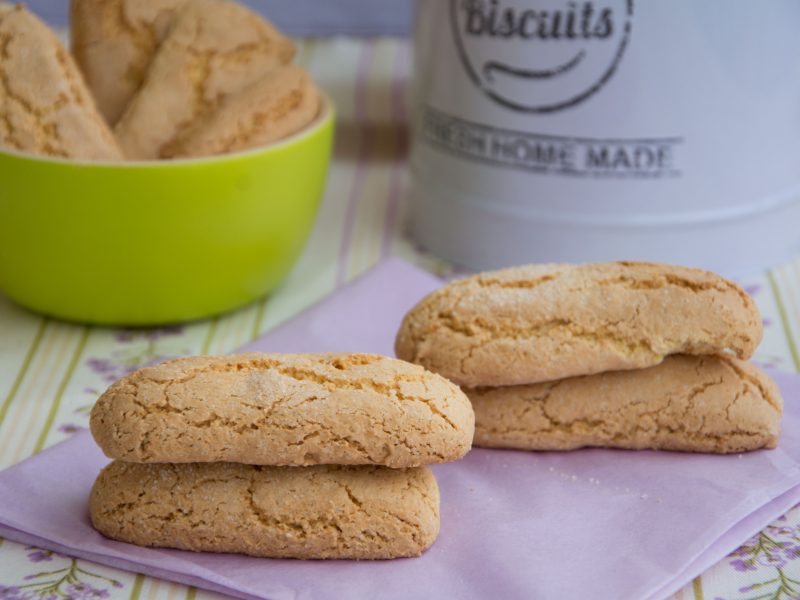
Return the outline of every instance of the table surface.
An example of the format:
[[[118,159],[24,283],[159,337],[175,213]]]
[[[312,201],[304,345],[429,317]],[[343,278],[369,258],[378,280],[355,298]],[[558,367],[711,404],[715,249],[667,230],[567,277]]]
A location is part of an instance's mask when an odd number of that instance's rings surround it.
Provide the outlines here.
[[[335,100],[340,118],[332,168],[317,225],[305,251],[286,283],[271,296],[235,312],[211,320],[174,328],[134,331],[67,324],[28,313],[0,296],[0,468],[5,468],[61,440],[88,424],[88,413],[95,399],[111,381],[145,364],[180,355],[227,353],[246,343],[320,299],[388,255],[400,256],[440,275],[452,275],[452,267],[419,251],[403,234],[406,188],[407,116],[407,77],[410,59],[407,41],[385,38],[363,41],[337,38],[302,42],[299,60]],[[0,599],[43,598],[179,600],[218,596],[209,592],[64,557],[0,540]],[[689,584],[674,598],[684,600],[800,598],[800,507],[795,508],[732,555]],[[800,371],[800,260],[742,282],[758,303],[765,320],[765,337],[754,360],[789,371]]]

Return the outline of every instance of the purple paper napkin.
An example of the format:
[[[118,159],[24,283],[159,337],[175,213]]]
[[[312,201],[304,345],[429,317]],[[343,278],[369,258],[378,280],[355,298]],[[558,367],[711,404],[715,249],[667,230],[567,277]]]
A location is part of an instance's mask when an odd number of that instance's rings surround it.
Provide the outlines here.
[[[107,462],[86,432],[0,473],[0,536],[103,563],[246,598],[295,599],[382,598],[453,598],[659,599],[668,596],[800,500],[800,395],[800,377],[775,373],[787,403],[781,442],[777,450],[727,456],[597,450],[557,453],[474,450],[462,462],[434,467],[442,495],[442,529],[437,543],[420,558],[378,562],[274,560],[141,548],[104,539],[90,527],[86,506],[89,489],[99,469]],[[439,283],[434,277],[393,259],[245,349],[272,351],[307,351],[356,350],[391,354],[393,334],[405,310]]]

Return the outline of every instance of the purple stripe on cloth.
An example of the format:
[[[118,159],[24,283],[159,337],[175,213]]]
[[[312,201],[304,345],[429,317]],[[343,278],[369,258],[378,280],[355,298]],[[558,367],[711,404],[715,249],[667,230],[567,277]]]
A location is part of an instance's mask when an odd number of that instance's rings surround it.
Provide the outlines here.
[[[405,165],[404,160],[407,153],[407,133],[408,119],[405,95],[409,64],[409,56],[410,48],[404,44],[399,44],[397,50],[392,77],[391,98],[392,120],[397,135],[395,161],[391,174],[389,191],[387,201],[386,215],[381,246],[381,255],[383,259],[389,256],[391,249],[392,234],[396,225],[398,206],[402,189],[401,184]]]
[[[357,158],[351,189],[348,198],[340,248],[336,281],[337,288],[347,280],[347,266],[349,262],[353,231],[356,213],[368,167],[367,162],[372,144],[372,132],[369,126],[367,109],[368,99],[368,73],[374,57],[375,42],[367,42],[362,48],[356,73],[354,99],[355,124],[359,128]]]
[[[267,16],[275,25],[288,34],[302,36],[322,36],[341,35],[364,36],[391,35],[406,35],[411,31],[412,13],[412,0],[293,0],[289,2],[268,2],[264,0],[242,0],[243,3]],[[52,25],[62,27],[68,25],[68,0],[27,0],[26,4],[35,12]]]

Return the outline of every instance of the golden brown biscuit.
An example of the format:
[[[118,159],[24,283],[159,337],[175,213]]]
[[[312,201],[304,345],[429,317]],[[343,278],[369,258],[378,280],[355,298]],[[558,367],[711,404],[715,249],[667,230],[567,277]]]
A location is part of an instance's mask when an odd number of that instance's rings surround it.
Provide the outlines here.
[[[178,9],[185,0],[71,0],[70,15],[71,44],[73,54],[95,99],[101,113],[109,124],[115,124],[142,83],[148,66],[159,45],[165,36]]]
[[[90,513],[94,527],[107,537],[144,546],[166,547],[197,551],[241,553],[261,557],[288,558],[386,559],[419,555],[435,542],[439,529],[439,493],[435,478],[427,467],[397,470],[380,467],[319,466],[302,468],[253,466],[227,463],[173,465],[169,464],[145,465],[115,461],[101,472],[91,492]]]
[[[630,262],[577,265],[532,265],[479,274],[447,285],[422,300],[405,318],[396,339],[396,355],[439,373],[457,383],[471,387],[527,384],[607,371],[642,368],[658,364],[670,353],[711,354],[729,351],[743,359],[749,358],[760,341],[763,326],[754,301],[739,286],[710,272],[665,264]]]
[[[75,64],[54,33],[34,15],[19,5],[0,3],[0,147],[37,154],[78,159],[117,160],[121,158],[121,153],[110,131],[99,114]]]
[[[732,357],[675,355],[667,358],[659,365],[645,369],[611,372],[537,384],[467,390],[476,414],[475,446],[541,450],[569,450],[589,446],[631,449],[657,449],[693,452],[733,453],[764,448],[773,448],[777,445],[782,411],[782,399],[773,381],[758,368]]]
[[[311,79],[303,69],[293,64],[277,69],[243,91],[225,99],[218,109],[185,130],[174,142],[165,146],[162,155],[167,158],[208,156],[228,153],[262,146],[281,139],[300,130],[313,121],[319,112],[320,104],[319,92]]]
[[[111,458],[134,462],[235,462],[272,465],[375,464],[398,468],[456,460],[470,450],[475,420],[469,401],[457,386],[439,376],[399,360],[365,354],[244,354],[218,357],[193,357],[170,361],[132,373],[111,386],[96,403],[91,413],[91,430],[99,446]]]
[[[132,159],[155,159],[163,156],[163,150],[197,120],[215,111],[227,97],[245,89],[279,66],[288,63],[294,55],[294,45],[270,24],[243,6],[223,0],[188,0],[177,13],[173,25],[152,60],[144,81],[115,127],[115,132],[125,155]]]

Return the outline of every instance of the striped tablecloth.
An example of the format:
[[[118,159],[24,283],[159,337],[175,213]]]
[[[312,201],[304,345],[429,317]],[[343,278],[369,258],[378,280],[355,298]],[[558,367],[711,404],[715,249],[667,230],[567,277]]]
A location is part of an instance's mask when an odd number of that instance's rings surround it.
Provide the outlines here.
[[[388,255],[398,255],[440,274],[451,274],[451,266],[418,251],[403,235],[408,113],[407,78],[410,65],[408,42],[384,38],[367,41],[344,39],[316,40],[303,42],[300,60],[334,99],[340,115],[334,161],[317,225],[303,256],[282,288],[270,297],[231,314],[187,326],[152,330],[116,330],[63,323],[25,312],[0,296],[0,468],[5,468],[61,440],[87,424],[88,412],[98,394],[113,380],[138,367],[168,357],[191,354],[226,353],[242,345],[316,301]],[[109,568],[0,540],[0,600],[23,598],[54,600],[58,598],[178,600],[215,596],[204,591]],[[680,599],[772,599],[800,598],[800,508],[796,508],[676,595]],[[800,370],[800,260],[743,282],[757,301],[765,318],[766,334],[755,360],[786,370]]]

